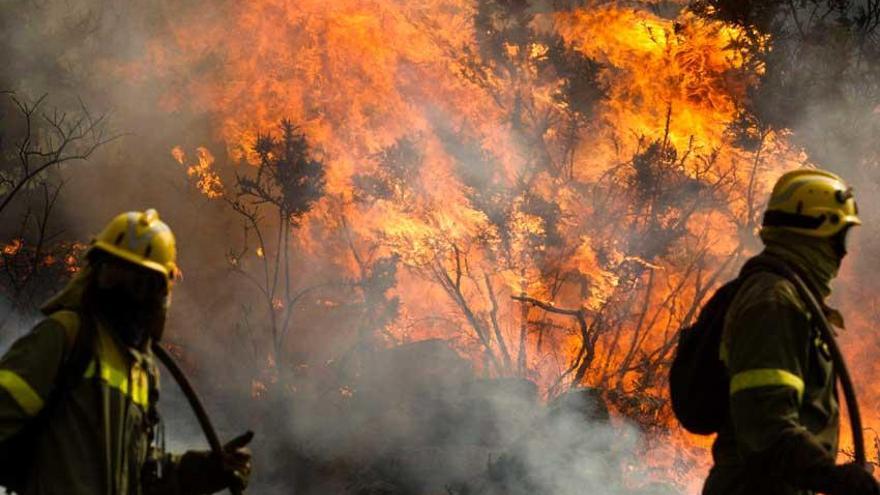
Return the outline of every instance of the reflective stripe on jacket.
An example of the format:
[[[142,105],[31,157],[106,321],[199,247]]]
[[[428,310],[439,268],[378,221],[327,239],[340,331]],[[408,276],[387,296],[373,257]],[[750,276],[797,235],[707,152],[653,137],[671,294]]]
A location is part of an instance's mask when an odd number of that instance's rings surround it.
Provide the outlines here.
[[[176,494],[173,484],[149,486],[142,477],[151,447],[151,404],[158,396],[157,373],[150,354],[137,352],[118,342],[113,334],[100,326],[96,332],[94,355],[83,376],[61,402],[52,402],[50,396],[67,359],[80,328],[80,318],[73,311],[59,311],[39,323],[32,331],[15,342],[0,360],[0,441],[8,439],[40,415],[40,430],[34,433],[35,448],[25,495],[119,495]]]
[[[796,488],[800,476],[813,466],[834,461],[838,445],[839,417],[834,387],[833,366],[825,345],[792,284],[776,274],[760,273],[750,276],[737,293],[726,316],[721,352],[731,377],[730,418],[719,433],[713,446],[714,465],[704,488],[703,495],[803,495],[811,492]]]

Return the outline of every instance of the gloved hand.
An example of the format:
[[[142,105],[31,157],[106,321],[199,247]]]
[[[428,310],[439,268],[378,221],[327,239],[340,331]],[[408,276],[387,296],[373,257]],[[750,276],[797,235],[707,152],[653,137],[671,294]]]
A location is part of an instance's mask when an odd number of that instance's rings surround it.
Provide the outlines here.
[[[182,492],[203,495],[211,494],[227,488],[233,488],[244,489],[247,485],[251,472],[251,451],[245,447],[252,440],[254,435],[251,430],[225,444],[223,448],[223,455],[219,458],[210,451],[188,451],[181,457],[178,468],[178,480]]]
[[[823,492],[829,495],[880,495],[880,488],[870,471],[860,464],[852,463],[846,464],[842,464],[838,466],[830,466],[827,470],[826,479],[828,483]]]

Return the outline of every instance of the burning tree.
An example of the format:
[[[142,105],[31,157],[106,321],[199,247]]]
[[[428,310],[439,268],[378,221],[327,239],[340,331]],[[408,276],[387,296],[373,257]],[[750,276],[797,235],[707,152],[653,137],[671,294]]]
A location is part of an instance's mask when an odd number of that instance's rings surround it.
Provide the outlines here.
[[[261,261],[263,276],[259,279],[246,272],[241,272],[253,282],[263,295],[271,330],[272,340],[276,355],[280,354],[291,323],[294,305],[302,295],[294,292],[290,261],[291,241],[291,229],[296,228],[304,215],[309,212],[324,193],[324,171],[322,163],[313,159],[306,138],[290,121],[283,120],[280,127],[282,134],[279,140],[271,134],[258,136],[253,149],[258,158],[255,174],[236,174],[235,186],[228,200],[232,208],[244,218],[244,244],[240,252],[229,254],[232,267],[240,268],[242,256],[248,252],[249,236],[254,235],[256,244],[255,253]],[[271,208],[277,226],[274,244],[263,230],[263,208]]]
[[[273,360],[282,355],[297,301],[313,288],[296,289],[291,265],[293,232],[300,226],[302,219],[325,194],[325,174],[323,162],[317,160],[303,133],[289,120],[281,120],[280,127],[281,134],[279,138],[270,133],[258,136],[250,149],[255,163],[253,168],[246,162],[241,165],[243,171],[235,174],[231,187],[227,187],[213,168],[214,158],[205,148],[198,149],[198,162],[187,167],[187,173],[195,182],[196,187],[209,198],[223,200],[242,218],[243,230],[242,245],[228,253],[227,258],[233,270],[240,274],[258,290],[265,310],[264,314],[271,338]],[[172,154],[181,164],[187,159],[182,149],[175,148]],[[257,268],[250,267],[253,257],[257,257]]]
[[[419,70],[440,70],[432,79],[438,93],[464,91],[480,106],[455,119],[443,108],[421,113],[411,102],[389,95],[389,108],[337,122],[335,115],[310,127],[323,143],[328,169],[339,170],[342,178],[328,185],[331,199],[323,208],[302,213],[311,225],[321,225],[319,238],[339,256],[348,251],[355,272],[369,273],[367,259],[395,259],[410,271],[397,283],[416,284],[409,276],[431,283],[455,311],[426,325],[455,334],[462,350],[475,357],[488,375],[533,377],[541,382],[550,397],[571,386],[598,385],[622,405],[631,397],[661,394],[663,372],[677,326],[691,318],[700,299],[746,249],[745,239],[751,237],[768,154],[795,162],[772,130],[761,130],[741,105],[759,67],[737,41],[746,35],[724,24],[708,22],[686,12],[676,25],[636,10],[596,9],[542,12],[523,3],[479,1],[471,17],[464,16],[475,34],[474,44],[435,42],[456,69],[452,76],[433,66]],[[404,297],[400,299],[403,319],[385,327],[392,342],[415,320]],[[569,307],[576,321],[569,323],[532,308],[537,303],[545,308]],[[616,30],[631,33],[629,52],[601,37]],[[266,194],[245,182],[242,197],[266,198]],[[340,80],[338,98],[362,98]],[[419,124],[404,132],[396,122],[409,114]],[[266,258],[262,286],[275,278]],[[391,138],[373,139],[373,129],[385,127]],[[656,408],[645,413],[646,424],[656,423]],[[250,232],[255,234],[260,220],[250,213]],[[485,128],[486,115],[501,127]],[[347,168],[352,161],[360,165],[354,173]],[[339,132],[327,135],[327,125]],[[289,313],[277,325],[283,329]]]

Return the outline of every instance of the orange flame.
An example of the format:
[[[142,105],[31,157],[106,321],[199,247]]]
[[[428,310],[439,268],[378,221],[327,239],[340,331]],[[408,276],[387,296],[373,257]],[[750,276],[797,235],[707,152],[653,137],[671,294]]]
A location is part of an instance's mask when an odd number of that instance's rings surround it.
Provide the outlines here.
[[[327,197],[301,222],[296,246],[309,256],[331,258],[353,277],[360,272],[354,256],[344,252],[356,243],[397,257],[408,270],[400,272],[394,294],[401,298],[401,317],[386,330],[399,341],[432,337],[454,339],[485,373],[520,373],[537,380],[548,394],[565,368],[585,351],[574,321],[510,303],[510,296],[524,294],[593,316],[627,300],[626,308],[644,306],[644,318],[631,318],[621,309],[619,332],[594,341],[595,361],[583,373],[579,383],[606,387],[616,393],[663,397],[656,384],[644,387],[639,361],[662,349],[686,315],[685,302],[702,295],[702,277],[686,268],[687,246],[671,245],[667,257],[628,251],[624,223],[638,224],[640,212],[602,211],[588,195],[653,148],[681,182],[722,184],[714,193],[725,201],[724,208],[695,208],[679,226],[673,220],[680,210],[660,215],[656,236],[675,228],[685,231],[709,266],[719,266],[742,247],[742,229],[749,229],[753,206],[780,171],[807,164],[804,153],[788,144],[785,134],[755,128],[760,154],[737,143],[729,130],[742,115],[749,89],[765,71],[736,46],[743,33],[736,27],[700,18],[684,10],[675,20],[616,4],[532,17],[527,26],[547,39],[504,44],[499,51],[508,65],[481,58],[473,3],[463,0],[407,2],[262,0],[231,5],[226,16],[204,19],[199,31],[178,23],[169,36],[153,42],[143,66],[158,66],[157,74],[183,73],[200,66],[201,77],[166,94],[166,101],[211,113],[231,161],[257,162],[252,146],[258,134],[274,130],[283,117],[298,124],[327,166]],[[607,91],[585,123],[558,97],[564,78],[545,69],[551,48],[548,39],[560,39],[565,47],[599,64],[597,83]],[[382,152],[408,139],[418,150],[412,178],[391,180],[386,196],[360,202],[353,192],[359,175],[381,173]],[[704,441],[678,435],[668,443],[677,453],[656,449],[649,460],[671,474],[683,463],[688,469],[675,475],[683,485],[694,482],[696,466],[705,468]],[[181,147],[170,151],[205,196],[219,199],[226,189],[207,148],[197,148],[197,162],[189,165]],[[526,193],[511,194],[498,208],[505,213],[501,221],[475,202],[481,187],[513,192],[529,172],[528,194],[559,209],[556,225],[535,212]],[[436,313],[441,300],[445,312],[458,314],[454,325],[415,324]],[[487,365],[476,334],[500,356],[496,365]],[[524,355],[524,370],[503,361],[503,352]],[[520,325],[541,327],[528,333],[523,349],[516,345]],[[550,173],[553,162],[570,165],[571,175]],[[481,186],[463,179],[461,169],[486,180]],[[610,214],[622,214],[619,228],[604,227]],[[657,416],[654,423],[670,426],[671,418]],[[262,394],[264,383],[254,381],[254,396]],[[607,369],[630,369],[611,379]],[[284,301],[272,300],[274,311],[284,310]],[[575,138],[577,145],[563,152],[566,140]],[[633,414],[621,398],[620,414]],[[344,234],[355,241],[331,242]],[[619,181],[635,181],[632,172]],[[558,235],[557,245],[545,240]]]

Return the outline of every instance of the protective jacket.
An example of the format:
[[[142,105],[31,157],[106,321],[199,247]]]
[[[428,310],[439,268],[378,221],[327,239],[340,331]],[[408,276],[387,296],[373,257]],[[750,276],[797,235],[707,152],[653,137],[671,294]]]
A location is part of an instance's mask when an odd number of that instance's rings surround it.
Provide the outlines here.
[[[839,418],[833,365],[828,349],[806,307],[792,283],[776,274],[763,272],[749,276],[736,294],[726,316],[720,355],[730,374],[730,403],[729,418],[717,437],[713,447],[714,464],[703,490],[704,495],[809,495],[810,477],[818,468],[834,464],[838,446]],[[760,255],[781,258],[802,274],[824,300],[830,293],[829,282],[836,275],[839,260],[827,242],[777,230],[766,230],[761,234],[767,249]],[[830,319],[842,323],[838,313],[829,310]]]
[[[30,332],[18,340],[0,360],[0,442],[38,421],[33,451],[22,455],[33,455],[24,495],[124,495],[179,494],[175,472],[179,460],[156,450],[152,445],[158,418],[155,409],[159,386],[158,374],[149,350],[141,352],[124,345],[106,325],[87,318],[79,304],[86,274],[74,280],[66,290],[43,309],[48,316]],[[94,324],[91,357],[80,380],[75,380],[63,400],[53,400],[52,393],[71,354],[79,332],[84,332],[88,324]],[[151,475],[160,465],[163,472],[162,479]]]

